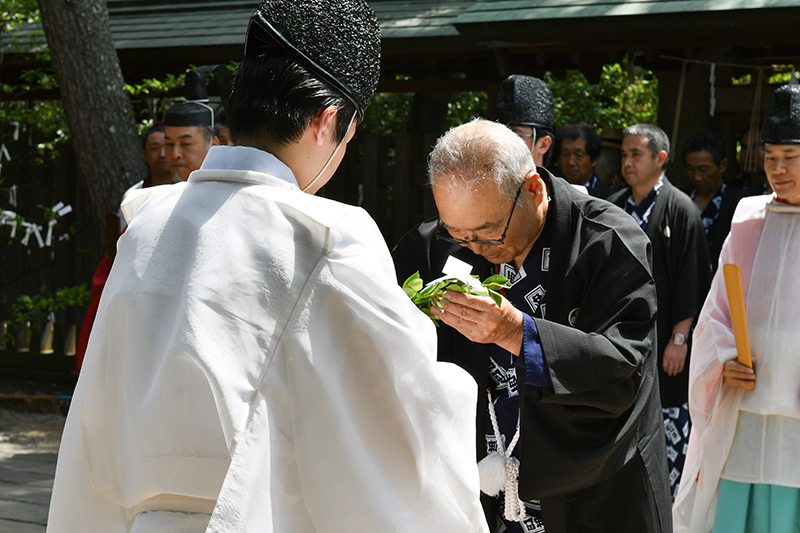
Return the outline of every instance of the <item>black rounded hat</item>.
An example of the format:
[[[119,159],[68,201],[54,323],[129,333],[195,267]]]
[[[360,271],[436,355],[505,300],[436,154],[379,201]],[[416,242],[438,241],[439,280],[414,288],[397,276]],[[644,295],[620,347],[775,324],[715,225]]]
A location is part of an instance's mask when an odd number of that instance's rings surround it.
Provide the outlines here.
[[[771,98],[767,107],[761,133],[761,142],[769,144],[800,144],[800,85],[787,84],[776,89]]]
[[[191,126],[214,126],[214,113],[211,107],[203,103],[191,101],[187,101],[176,104],[167,111],[164,124],[168,126],[184,127]]]
[[[297,61],[335,89],[354,104],[361,119],[366,108],[369,104],[378,82],[380,67],[380,31],[375,14],[365,0],[265,0],[251,18],[245,43],[245,56],[261,56],[277,49],[289,52]]]
[[[521,125],[535,127],[540,127],[552,130],[554,121],[554,99],[551,91],[545,82],[538,78],[525,75],[511,75],[502,81],[499,90],[495,103],[495,108],[498,121],[510,127]]]

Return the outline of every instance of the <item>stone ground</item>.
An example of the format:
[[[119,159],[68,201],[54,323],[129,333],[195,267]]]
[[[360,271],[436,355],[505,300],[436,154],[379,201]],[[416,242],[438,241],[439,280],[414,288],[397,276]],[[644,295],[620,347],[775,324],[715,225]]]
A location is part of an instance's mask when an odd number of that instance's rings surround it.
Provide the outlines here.
[[[38,396],[34,399],[11,399],[3,398],[0,402],[0,533],[45,533],[47,517],[55,470],[58,448],[65,420],[67,402],[43,399]],[[14,386],[0,378],[0,390],[6,393],[35,395],[54,394],[46,387],[28,386],[17,381]]]

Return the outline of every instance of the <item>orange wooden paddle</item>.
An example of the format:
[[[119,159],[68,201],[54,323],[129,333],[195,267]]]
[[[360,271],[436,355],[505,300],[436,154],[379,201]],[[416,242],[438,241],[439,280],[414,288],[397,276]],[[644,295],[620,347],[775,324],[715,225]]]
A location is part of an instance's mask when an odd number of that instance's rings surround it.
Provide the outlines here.
[[[731,320],[739,361],[743,365],[752,368],[752,363],[748,332],[742,281],[740,268],[734,264],[726,264],[723,268],[724,277],[725,281],[730,310]]]

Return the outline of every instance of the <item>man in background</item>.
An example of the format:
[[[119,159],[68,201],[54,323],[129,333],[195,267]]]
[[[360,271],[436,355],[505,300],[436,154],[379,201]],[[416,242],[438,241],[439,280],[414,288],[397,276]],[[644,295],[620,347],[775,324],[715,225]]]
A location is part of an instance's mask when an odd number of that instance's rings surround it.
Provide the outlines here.
[[[148,129],[143,136],[143,153],[149,169],[149,174],[143,181],[142,187],[146,187],[171,183],[171,173],[168,166],[166,154],[166,147],[163,124],[156,124]]]
[[[735,181],[736,185],[741,188],[745,196],[754,196],[773,193],[764,170],[765,153],[760,138],[759,130],[757,127],[746,130],[740,138],[741,149],[739,155],[739,174]]]
[[[565,179],[571,184],[585,186],[589,195],[604,199],[615,193],[613,189],[600,180],[595,170],[602,151],[603,139],[593,127],[585,123],[578,124],[567,124],[556,131],[556,145],[560,147],[561,168]]]
[[[728,165],[728,160],[725,156],[723,141],[716,132],[706,131],[693,134],[684,146],[683,158],[687,174],[693,186],[690,195],[700,212],[706,235],[712,272],[716,271],[722,245],[730,230],[731,222],[736,206],[743,195],[742,191],[724,180],[723,175]]]
[[[199,102],[188,101],[177,104],[167,112],[165,120],[165,132],[166,150],[169,168],[173,174],[173,181],[186,181],[190,173],[200,168],[206,155],[211,147],[220,144],[215,132],[214,113],[211,107]]]
[[[628,212],[651,240],[653,255],[653,275],[658,297],[658,339],[657,348],[661,401],[666,432],[670,482],[674,497],[685,458],[685,445],[688,440],[690,427],[688,411],[688,342],[693,322],[699,313],[710,285],[711,271],[706,238],[699,212],[694,203],[687,195],[671,185],[665,173],[670,148],[668,136],[657,126],[650,124],[637,124],[624,129],[621,152],[622,175],[630,188],[621,190],[607,199]]]

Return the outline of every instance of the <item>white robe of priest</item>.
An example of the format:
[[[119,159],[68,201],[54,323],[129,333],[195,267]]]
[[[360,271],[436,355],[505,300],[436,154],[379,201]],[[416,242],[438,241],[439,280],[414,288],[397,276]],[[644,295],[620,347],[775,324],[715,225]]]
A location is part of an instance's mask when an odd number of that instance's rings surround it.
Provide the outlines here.
[[[202,167],[186,183],[143,190],[130,196],[123,208],[131,224],[118,243],[118,254],[103,294],[61,443],[48,524],[48,533],[198,531],[221,532],[487,532],[480,504],[474,429],[477,386],[465,371],[451,364],[437,362],[434,327],[397,285],[391,256],[373,220],[364,210],[300,192],[289,168],[268,153],[245,147],[212,147]]]
[[[800,488],[800,457],[797,453],[800,437],[800,332],[797,326],[797,303],[800,298],[800,278],[796,273],[800,257],[800,208],[777,203],[771,195],[743,198],[736,208],[730,233],[723,246],[718,269],[694,332],[690,371],[689,406],[693,423],[683,475],[673,509],[675,533],[710,533],[713,529],[720,478],[746,483],[770,484]],[[751,352],[754,358],[757,378],[756,388],[751,391],[725,384],[722,376],[723,364],[737,356],[722,265],[735,264],[741,268]]]

